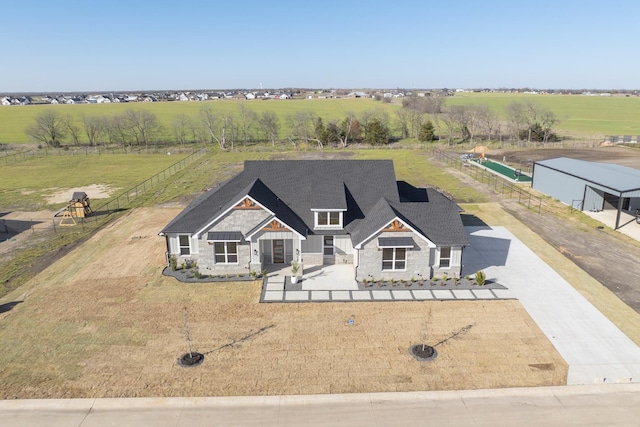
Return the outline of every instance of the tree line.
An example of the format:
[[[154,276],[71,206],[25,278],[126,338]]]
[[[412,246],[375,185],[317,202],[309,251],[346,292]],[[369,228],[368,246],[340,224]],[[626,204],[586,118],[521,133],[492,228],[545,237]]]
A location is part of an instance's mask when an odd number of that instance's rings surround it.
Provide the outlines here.
[[[247,145],[266,142],[271,144],[290,143],[295,146],[300,143],[314,144],[321,148],[325,146],[346,147],[350,144],[361,143],[376,145],[389,143],[396,140],[411,138],[424,142],[445,138],[448,144],[455,142],[468,142],[473,145],[478,139],[501,140],[506,134],[519,140],[549,142],[555,139],[553,130],[559,121],[551,111],[530,102],[514,102],[507,107],[504,118],[485,105],[447,106],[443,97],[412,97],[403,99],[401,108],[395,109],[395,121],[391,119],[389,112],[384,109],[373,109],[358,113],[348,112],[340,119],[325,119],[312,111],[298,111],[288,115],[283,119],[273,111],[256,112],[242,102],[234,112],[216,110],[212,104],[202,106],[195,118],[181,113],[173,117],[168,128],[160,123],[155,114],[145,109],[128,109],[118,115],[84,115],[77,119],[53,109],[46,110],[37,115],[25,131],[32,139],[50,147],[60,147],[63,143],[113,146],[118,145],[124,149],[136,147],[148,148],[149,144],[173,140],[182,145],[189,143],[207,143],[216,145],[223,149],[232,149],[237,145]]]

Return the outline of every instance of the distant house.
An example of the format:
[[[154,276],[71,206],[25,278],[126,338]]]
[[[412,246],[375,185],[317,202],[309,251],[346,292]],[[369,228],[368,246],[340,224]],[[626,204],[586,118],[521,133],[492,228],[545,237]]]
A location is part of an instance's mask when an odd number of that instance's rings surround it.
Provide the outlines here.
[[[11,101],[10,98],[6,97],[3,97],[0,101],[1,104],[5,106],[11,105]]]
[[[245,94],[245,98],[249,100],[255,99],[256,97],[257,96],[253,93],[249,92]]]
[[[319,160],[314,161],[246,161],[243,171],[219,187],[211,190],[193,202],[159,233],[166,238],[167,257],[176,257],[179,264],[188,259],[195,260],[201,274],[240,274],[288,265],[293,260],[299,261],[304,268],[338,263],[352,265],[355,278],[406,279],[447,275],[451,277],[460,275],[463,246],[468,244],[457,204],[434,189],[417,188],[396,179],[392,160]]]

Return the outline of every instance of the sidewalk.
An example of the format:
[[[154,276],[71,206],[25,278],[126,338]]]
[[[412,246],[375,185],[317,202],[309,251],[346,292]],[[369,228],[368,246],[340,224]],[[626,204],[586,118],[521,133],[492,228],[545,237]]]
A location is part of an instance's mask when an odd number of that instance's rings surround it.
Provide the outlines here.
[[[491,300],[514,299],[513,295],[506,289],[430,289],[426,287],[422,289],[385,289],[381,290],[373,289],[359,289],[358,285],[353,278],[353,267],[349,265],[329,265],[309,272],[305,272],[299,289],[291,290],[290,279],[285,273],[273,273],[268,275],[261,296],[260,302],[331,302],[398,301],[451,300]]]
[[[111,425],[124,426],[184,427],[199,426],[297,426],[301,425],[332,426],[462,425],[485,426],[507,425],[512,426],[628,426],[637,425],[640,418],[640,384],[575,386],[432,392],[243,397],[95,399],[17,400],[0,401],[0,424],[4,427],[36,427],[45,426],[94,427]]]

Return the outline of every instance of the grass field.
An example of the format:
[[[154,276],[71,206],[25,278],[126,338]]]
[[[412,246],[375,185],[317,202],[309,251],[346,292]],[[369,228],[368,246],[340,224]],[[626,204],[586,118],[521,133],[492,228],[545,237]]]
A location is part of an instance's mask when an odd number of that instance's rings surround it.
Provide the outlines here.
[[[97,184],[105,185],[115,190],[126,190],[145,180],[186,156],[176,156],[141,154],[108,154],[98,155],[54,156],[30,159],[0,167],[0,180],[3,184],[0,194],[0,209],[33,211],[59,208],[60,204],[49,205],[47,198],[54,191]],[[452,178],[440,168],[431,166],[426,161],[427,151],[378,149],[366,150],[326,150],[321,151],[243,152],[224,152],[214,150],[197,163],[190,167],[188,173],[183,173],[153,191],[153,203],[165,202],[177,197],[184,197],[201,191],[229,178],[241,170],[244,160],[319,158],[393,159],[397,178],[419,186],[429,185],[447,189],[460,202],[480,201],[471,189]]]
[[[394,108],[398,108],[398,105],[386,104],[369,99],[318,99],[304,100],[262,100],[248,101],[224,100],[197,102],[122,103],[103,104],[47,105],[13,106],[0,108],[0,122],[2,130],[0,134],[0,143],[23,143],[32,142],[24,131],[36,115],[48,109],[53,109],[63,114],[68,114],[76,118],[81,128],[80,120],[83,115],[90,116],[110,116],[123,113],[126,109],[142,109],[147,110],[155,114],[164,129],[164,139],[175,140],[172,131],[172,121],[175,116],[183,114],[198,120],[199,110],[204,106],[209,106],[215,111],[234,114],[237,118],[239,104],[243,103],[249,108],[259,114],[265,111],[274,111],[280,118],[282,138],[287,134],[287,116],[292,115],[299,111],[313,111],[325,120],[342,119],[347,112],[360,113],[365,110],[382,109],[392,114]]]
[[[108,186],[117,193],[117,190],[126,190],[156,174],[187,156],[176,156],[137,154],[109,154],[101,155],[53,156],[36,158],[5,165],[0,168],[0,181],[2,185],[0,192],[0,209],[37,210],[59,208],[59,204],[50,205],[46,198],[58,190],[97,184]]]
[[[447,105],[458,105],[485,104],[504,115],[505,107],[515,101],[530,101],[542,105],[557,115],[562,120],[557,129],[579,136],[626,135],[635,135],[640,134],[640,123],[638,119],[640,112],[640,97],[611,97],[568,95],[543,95],[521,94],[483,93],[463,93],[447,100]]]
[[[0,108],[0,144],[31,142],[23,130],[32,122],[35,115],[47,109],[54,109],[64,114],[70,114],[79,120],[84,115],[109,116],[122,113],[127,109],[145,109],[156,114],[164,129],[162,139],[171,141],[175,139],[172,133],[172,119],[181,113],[196,119],[203,105],[211,106],[215,111],[237,114],[239,104],[243,103],[257,113],[272,111],[279,115],[282,128],[279,137],[284,138],[288,133],[287,117],[299,111],[312,111],[325,120],[340,119],[348,112],[360,113],[364,111],[378,109],[388,112],[393,126],[396,120],[394,110],[401,107],[398,102],[387,104],[369,99],[307,99],[302,100],[257,100],[249,101],[223,100],[199,102],[172,102],[150,103],[57,105],[8,106]],[[513,101],[530,100],[546,107],[557,115],[563,121],[557,126],[560,133],[578,138],[602,137],[608,135],[640,134],[640,122],[636,119],[640,113],[640,97],[594,97],[571,95],[541,95],[486,93],[463,93],[446,99],[447,105],[486,104],[499,113],[504,115],[504,108]]]

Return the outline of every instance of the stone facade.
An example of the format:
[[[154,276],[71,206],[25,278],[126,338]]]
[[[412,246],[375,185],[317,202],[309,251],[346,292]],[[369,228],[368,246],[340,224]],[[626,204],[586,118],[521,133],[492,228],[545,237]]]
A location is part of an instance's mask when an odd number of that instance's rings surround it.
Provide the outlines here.
[[[421,277],[426,278],[430,278],[432,274],[431,269],[433,257],[432,252],[433,244],[426,241],[421,237],[412,232],[382,232],[363,244],[358,253],[358,264],[356,268],[356,278],[360,280],[373,278],[378,279],[403,279],[408,280],[413,277],[417,279]],[[406,267],[404,270],[382,271],[382,249],[378,248],[378,237],[411,237],[415,243],[414,249],[407,249],[406,256]]]

